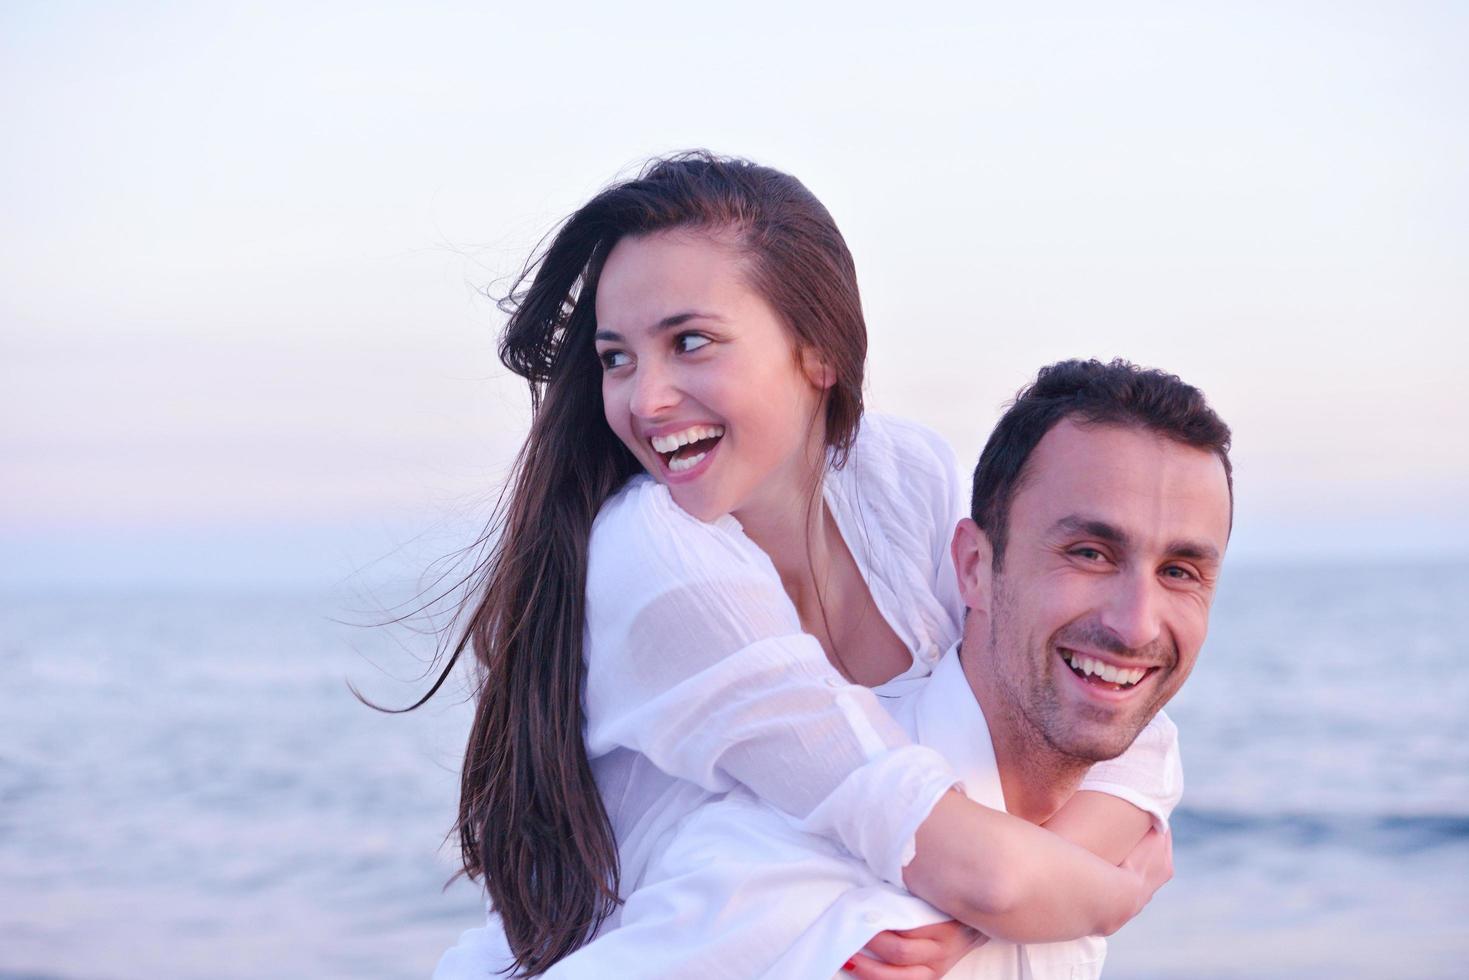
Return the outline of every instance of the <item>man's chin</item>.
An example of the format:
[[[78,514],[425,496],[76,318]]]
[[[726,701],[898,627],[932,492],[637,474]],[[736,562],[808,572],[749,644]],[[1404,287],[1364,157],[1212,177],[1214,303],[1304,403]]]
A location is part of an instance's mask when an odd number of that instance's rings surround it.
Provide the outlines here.
[[[1053,748],[1065,755],[1089,765],[1114,759],[1123,754],[1133,743],[1143,727],[1129,725],[1121,728],[1109,727],[1085,732],[1071,731],[1061,738],[1050,739]]]

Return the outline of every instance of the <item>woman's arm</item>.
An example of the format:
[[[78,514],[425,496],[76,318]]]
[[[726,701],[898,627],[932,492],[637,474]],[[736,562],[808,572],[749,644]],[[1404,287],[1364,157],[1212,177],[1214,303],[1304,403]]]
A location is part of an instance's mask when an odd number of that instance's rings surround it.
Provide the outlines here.
[[[848,969],[857,980],[882,980],[899,975],[941,977],[970,951],[989,938],[957,920],[912,930],[879,932],[863,951],[870,955],[852,958]],[[1121,864],[1148,833],[1154,819],[1151,814],[1118,797],[1098,791],[1084,790],[1077,792],[1043,827],[1109,862]]]
[[[1149,813],[1122,799],[1104,792],[1083,789],[1073,795],[1059,811],[1043,825],[1048,830],[1111,863],[1120,865],[1142,840],[1153,824],[1153,818]]]
[[[1089,934],[1110,934],[1131,918],[1171,874],[1171,838],[1149,831],[1150,825],[1163,828],[1182,795],[1183,783],[1177,727],[1160,711],[1120,757],[1092,766],[1076,794],[1035,834],[1024,834],[993,858],[994,890],[971,899],[990,926],[955,913],[943,903],[952,900],[944,890],[923,898],[991,936],[1020,941],[1067,939]],[[927,885],[928,862],[964,861],[970,851],[942,836],[933,842],[934,851],[925,854],[921,836],[917,876],[921,887],[960,889],[964,885],[941,878],[935,885]],[[1092,869],[1074,869],[1075,854],[1065,855],[1066,847],[1045,847],[1066,842],[1095,856]],[[1092,921],[1096,927],[1067,935],[1056,932],[1068,915],[1081,916],[1070,925]],[[1053,858],[1061,861],[1060,874],[1075,873],[1081,876],[1068,885],[1047,868]],[[1107,884],[1108,877],[1098,865],[1116,865],[1124,884]],[[1140,882],[1125,875],[1130,867],[1143,875]],[[954,827],[963,827],[963,816],[950,818]],[[1129,896],[1140,900],[1129,910]],[[983,873],[971,866],[969,873]]]
[[[1121,756],[1092,766],[1080,788],[1046,824],[1042,836],[1052,834],[1092,853],[1102,864],[1135,868],[1142,873],[1142,901],[1131,912],[1127,911],[1128,884],[1108,896],[1105,875],[1097,877],[1083,870],[1079,891],[1067,897],[1058,914],[1096,915],[1097,928],[1080,934],[1109,934],[1130,918],[1171,874],[1171,844],[1166,836],[1148,832],[1150,825],[1163,828],[1182,795],[1183,783],[1177,727],[1160,711]],[[1076,937],[1047,935],[1058,919],[1034,918],[1043,914],[1048,892],[1065,894],[1061,880],[1047,878],[1045,851],[1034,851],[1042,842],[1035,838],[1030,844],[1018,839],[1014,849],[997,852],[995,893],[978,896],[983,914],[989,917],[990,929],[970,920],[991,936],[1028,941]],[[946,849],[954,846],[951,841],[938,840],[934,854],[919,853],[926,860],[945,860]],[[930,903],[949,911],[942,893]],[[954,860],[962,860],[966,851],[961,845]],[[920,880],[928,869],[921,864],[917,869]]]
[[[1087,935],[1110,935],[1134,916],[1171,875],[1171,848],[1166,837],[1150,831],[1118,867],[1047,830],[1009,815],[980,806],[957,793],[946,794],[919,828],[915,858],[905,869],[904,879],[911,892],[988,936],[1016,942],[1046,942],[1072,939]]]

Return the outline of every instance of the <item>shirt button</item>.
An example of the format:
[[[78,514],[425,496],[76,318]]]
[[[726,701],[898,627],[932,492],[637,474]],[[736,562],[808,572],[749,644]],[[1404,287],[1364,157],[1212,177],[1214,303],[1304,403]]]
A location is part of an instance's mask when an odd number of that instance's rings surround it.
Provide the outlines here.
[[[834,676],[830,676],[825,679],[825,683],[828,687],[837,688],[844,686],[844,682],[839,678]]]
[[[882,917],[878,911],[869,908],[862,916],[863,921],[868,925],[876,925],[881,921]]]

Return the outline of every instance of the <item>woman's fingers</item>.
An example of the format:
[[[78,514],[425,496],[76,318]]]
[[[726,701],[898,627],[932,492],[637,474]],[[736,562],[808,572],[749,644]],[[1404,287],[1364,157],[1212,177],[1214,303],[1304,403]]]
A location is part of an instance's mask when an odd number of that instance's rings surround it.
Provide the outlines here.
[[[849,973],[865,980],[936,980],[941,977],[970,950],[988,939],[970,926],[951,920],[946,922],[900,931],[886,931],[876,934],[864,949],[865,955],[854,956],[844,968]]]
[[[1144,904],[1151,895],[1172,877],[1173,873],[1171,833],[1161,833],[1156,829],[1150,829],[1121,865],[1139,874],[1142,880],[1145,894]]]
[[[978,930],[956,920],[942,922],[907,930],[894,930],[896,935],[907,938],[932,940],[947,949],[962,947],[966,949],[977,939],[984,938]]]
[[[888,930],[876,934],[864,948],[872,956],[890,965],[899,966],[926,965],[935,961],[943,954],[943,949],[935,939],[925,936],[913,936],[915,930],[904,933]]]
[[[863,980],[938,980],[938,975],[928,966],[910,965],[901,966],[889,964],[862,953],[857,953],[843,967],[843,976],[849,976]]]

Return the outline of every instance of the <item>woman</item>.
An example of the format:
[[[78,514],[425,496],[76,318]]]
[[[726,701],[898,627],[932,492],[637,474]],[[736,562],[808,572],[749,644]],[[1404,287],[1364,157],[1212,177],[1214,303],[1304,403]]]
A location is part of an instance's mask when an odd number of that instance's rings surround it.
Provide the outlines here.
[[[866,686],[920,676],[959,629],[942,556],[961,507],[951,458],[941,443],[914,427],[861,425],[865,333],[851,257],[829,214],[797,180],[767,168],[697,153],[653,162],[639,178],[612,186],[571,216],[523,276],[508,309],[501,359],[530,382],[534,412],[478,601],[453,656],[472,648],[483,676],[462,776],[459,828],[465,872],[483,878],[518,970],[536,976],[593,936],[675,825],[711,795],[742,785],[866,861],[876,873],[985,933],[1026,942],[1112,931],[1138,911],[1163,878],[1162,844],[1148,840],[1121,869],[1035,827],[951,793],[955,775],[933,751],[909,743]],[[1134,842],[1144,831],[1137,812],[1119,801],[1106,820]],[[836,478],[854,448],[874,477]],[[858,533],[867,515],[885,515],[882,541]]]

